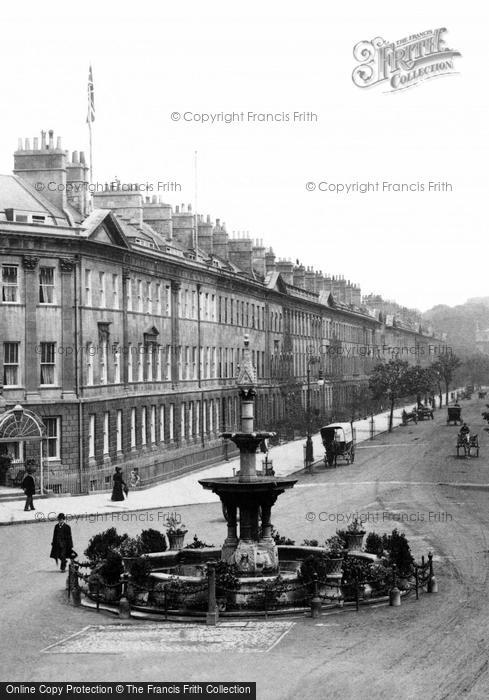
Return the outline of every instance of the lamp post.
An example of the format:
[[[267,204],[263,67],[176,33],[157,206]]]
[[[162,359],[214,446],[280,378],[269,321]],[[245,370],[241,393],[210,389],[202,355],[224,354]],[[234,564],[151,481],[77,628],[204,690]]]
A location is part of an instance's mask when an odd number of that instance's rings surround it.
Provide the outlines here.
[[[307,360],[306,374],[307,376],[307,403],[306,410],[307,414],[306,419],[306,434],[305,457],[305,466],[311,468],[314,461],[313,445],[312,438],[312,430],[311,391],[311,365],[312,365],[320,361],[317,356],[310,354]],[[322,372],[320,369],[320,375],[318,379],[318,385],[324,384],[324,380],[322,376]]]

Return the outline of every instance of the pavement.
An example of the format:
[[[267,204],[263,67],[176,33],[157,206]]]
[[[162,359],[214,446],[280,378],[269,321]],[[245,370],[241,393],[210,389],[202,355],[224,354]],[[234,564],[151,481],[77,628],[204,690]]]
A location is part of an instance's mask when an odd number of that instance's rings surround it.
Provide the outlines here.
[[[220,500],[215,494],[202,488],[197,479],[230,476],[239,470],[239,457],[156,485],[146,489],[131,490],[124,502],[111,502],[111,492],[101,492],[80,496],[53,496],[46,498],[35,498],[36,511],[24,511],[25,498],[20,490],[10,489],[0,486],[0,525],[10,525],[35,522],[46,520],[54,521],[58,513],[64,512],[68,519],[115,513],[121,513],[149,509],[157,509],[215,502]],[[273,463],[276,476],[284,477],[303,470],[304,450],[305,439],[301,439],[271,448],[269,458]],[[370,439],[371,433],[370,419],[355,421],[356,442],[360,443]],[[377,435],[388,430],[388,411],[375,416],[375,429]],[[318,464],[323,460],[324,450],[319,433],[313,436],[314,454]],[[402,406],[394,412],[394,428],[401,423]],[[257,468],[260,468],[260,459],[264,455],[257,453]]]

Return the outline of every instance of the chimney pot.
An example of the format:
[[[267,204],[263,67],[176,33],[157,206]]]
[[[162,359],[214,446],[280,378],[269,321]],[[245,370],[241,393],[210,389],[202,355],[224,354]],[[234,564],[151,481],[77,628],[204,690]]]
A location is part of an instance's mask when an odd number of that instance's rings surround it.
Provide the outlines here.
[[[175,213],[179,213],[179,205],[176,205],[175,208]]]
[[[151,202],[154,204],[157,204],[157,196],[155,195],[151,196],[153,197],[148,197],[147,199],[148,203]]]
[[[41,131],[41,149],[43,149],[43,151],[46,147],[46,131]]]
[[[192,211],[192,207],[190,203],[188,205],[188,212],[191,212]]]
[[[74,150],[72,154],[72,163],[77,164],[79,161],[78,151]]]
[[[59,135],[57,138],[57,142],[56,149],[58,150],[62,150],[62,147],[61,138]]]
[[[54,149],[54,132],[51,128],[49,131],[49,149]]]
[[[19,151],[23,150],[23,144],[22,139],[20,136],[18,139],[18,149]]]
[[[85,164],[85,155],[84,151],[80,151],[80,162],[81,164]]]
[[[207,215],[207,223],[210,223],[211,221],[210,215]]]
[[[33,150],[39,150],[39,142],[38,137],[34,137],[33,140]]]

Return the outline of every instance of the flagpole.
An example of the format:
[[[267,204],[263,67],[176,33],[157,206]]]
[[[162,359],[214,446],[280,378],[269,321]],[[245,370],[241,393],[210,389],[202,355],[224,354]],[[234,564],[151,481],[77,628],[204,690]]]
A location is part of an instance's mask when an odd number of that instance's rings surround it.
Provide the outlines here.
[[[197,184],[198,186],[197,173],[197,151],[194,151],[194,206],[195,214],[194,213],[195,220],[195,249],[197,253],[199,240],[198,239],[198,224],[197,201],[197,195],[198,191]]]
[[[89,145],[90,167],[90,184],[94,183],[93,182],[93,158],[92,137],[92,123],[90,118],[88,122],[89,132]]]

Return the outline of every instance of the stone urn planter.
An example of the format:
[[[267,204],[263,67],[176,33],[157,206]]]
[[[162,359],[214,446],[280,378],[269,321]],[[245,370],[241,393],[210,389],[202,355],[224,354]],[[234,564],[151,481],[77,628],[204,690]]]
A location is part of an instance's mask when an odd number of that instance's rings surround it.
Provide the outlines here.
[[[184,540],[187,530],[182,530],[180,531],[167,531],[167,536],[170,546],[170,550],[181,550],[183,547]]]
[[[333,557],[329,556],[325,562],[326,566],[325,574],[337,574],[341,573],[342,569],[343,561],[344,561],[343,557]]]
[[[356,551],[361,550],[363,544],[363,540],[365,535],[365,531],[353,531],[347,532],[345,534],[347,545],[347,549],[350,551]]]

